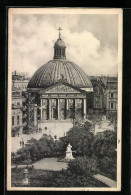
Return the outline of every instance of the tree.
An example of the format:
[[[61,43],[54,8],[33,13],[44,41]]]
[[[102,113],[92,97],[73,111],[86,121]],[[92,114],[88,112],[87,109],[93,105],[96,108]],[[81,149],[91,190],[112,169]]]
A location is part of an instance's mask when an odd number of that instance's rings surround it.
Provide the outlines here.
[[[70,118],[72,122],[72,123],[74,127],[75,114],[75,110],[73,108],[69,110],[67,110],[67,118]]]
[[[102,119],[102,115],[103,117],[102,112],[96,111],[92,111],[94,110],[90,111],[89,111],[88,115],[93,124],[94,130],[94,135],[95,133],[95,128],[96,124],[98,124],[100,129],[101,125]]]
[[[116,172],[117,154],[116,150],[117,146],[117,133],[113,131],[108,130],[101,133],[97,133],[94,137],[94,139],[92,143],[93,150],[92,150],[94,155],[97,157],[98,165],[98,167],[102,173],[103,174],[104,174],[108,177],[114,179],[116,179]]]
[[[94,137],[93,133],[90,132],[90,125],[88,126],[86,122],[86,125],[80,126],[74,126],[68,133],[67,131],[67,136],[64,137],[59,140],[62,142],[63,142],[64,151],[65,151],[68,144],[69,142],[72,146],[72,148],[76,153],[74,154],[79,155],[91,155],[91,144],[93,140],[93,135]]]
[[[27,140],[26,146],[28,147],[32,147],[31,146],[36,144],[37,142],[37,140],[33,138],[29,139],[31,140]]]
[[[74,122],[74,126],[79,126],[83,124],[85,120],[84,119],[82,115],[82,111],[81,108],[78,108],[75,112]]]
[[[117,131],[117,113],[115,112],[111,112],[109,116],[110,120],[110,122],[114,124],[114,130]]]
[[[117,147],[117,136],[116,132],[110,131],[111,130],[107,130],[101,133],[97,133],[94,137],[94,139],[92,143],[94,154],[95,155],[98,157],[101,157],[99,158],[106,156],[112,157],[114,155],[115,151],[115,150]]]

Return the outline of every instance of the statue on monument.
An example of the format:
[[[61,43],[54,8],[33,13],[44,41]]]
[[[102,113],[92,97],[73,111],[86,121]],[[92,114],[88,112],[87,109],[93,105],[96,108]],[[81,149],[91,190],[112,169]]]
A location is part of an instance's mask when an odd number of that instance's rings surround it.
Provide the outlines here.
[[[65,160],[73,160],[74,158],[72,154],[72,149],[71,151],[72,145],[71,147],[70,142],[67,147]]]

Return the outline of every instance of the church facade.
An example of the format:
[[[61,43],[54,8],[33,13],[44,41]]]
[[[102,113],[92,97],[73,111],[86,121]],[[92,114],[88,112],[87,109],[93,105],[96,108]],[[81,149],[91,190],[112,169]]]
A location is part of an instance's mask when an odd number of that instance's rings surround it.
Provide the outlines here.
[[[86,93],[83,91],[79,89],[77,89],[70,85],[61,81],[56,84],[46,89],[40,91],[41,107],[41,119],[46,120],[50,120],[54,119],[63,120],[70,118],[68,117],[73,117],[73,113],[75,114],[76,112],[80,114],[82,117],[86,117],[87,112],[86,108],[87,106],[86,97]]]
[[[76,117],[74,116],[78,113],[81,117],[86,118],[88,109],[90,108],[93,91],[92,83],[89,78],[83,70],[78,66],[74,63],[66,59],[66,46],[63,40],[62,41],[60,30],[59,32],[59,37],[54,45],[54,58],[41,67],[35,72],[30,81],[27,87],[28,91],[35,100],[34,103],[38,105],[39,109],[40,119],[41,121],[46,120],[65,120],[72,117]]]

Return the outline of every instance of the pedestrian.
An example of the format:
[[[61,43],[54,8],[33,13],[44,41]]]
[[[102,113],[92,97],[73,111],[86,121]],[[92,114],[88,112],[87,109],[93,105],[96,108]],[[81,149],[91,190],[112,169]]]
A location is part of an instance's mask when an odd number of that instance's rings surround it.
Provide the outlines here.
[[[19,131],[18,133],[18,138],[19,136]]]
[[[22,145],[24,148],[24,142],[23,140]]]
[[[22,143],[20,140],[20,145],[21,147]]]

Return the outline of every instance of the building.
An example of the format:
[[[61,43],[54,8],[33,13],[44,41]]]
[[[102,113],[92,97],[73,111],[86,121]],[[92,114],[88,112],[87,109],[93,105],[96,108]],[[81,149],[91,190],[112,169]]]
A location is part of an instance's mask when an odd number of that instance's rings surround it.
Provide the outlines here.
[[[91,76],[90,79],[92,83],[94,92],[93,99],[94,104],[93,105],[93,109],[96,110],[102,111],[103,110],[106,115],[107,120],[108,119],[112,119],[112,117],[118,118],[117,117],[117,100],[118,85],[118,81],[117,77],[101,76]]]
[[[12,119],[12,123],[11,130],[12,128],[12,133],[11,133],[13,137],[17,135],[22,133],[23,132],[22,117],[22,109],[21,111],[22,105],[22,98],[21,91],[17,88],[13,86],[12,87],[12,112],[11,110],[12,116],[11,115]]]
[[[105,91],[106,93],[106,87],[101,78],[99,77],[92,77],[91,80],[93,87],[94,92],[93,99],[93,109],[96,110],[103,111],[103,113],[105,113],[106,107],[106,96]]]
[[[25,76],[22,76],[16,73],[16,70],[14,74],[12,74],[12,85],[20,90],[24,92],[27,90],[27,86],[29,82],[29,78],[25,78]]]
[[[18,72],[15,71],[13,72],[12,73],[12,81],[17,80],[22,80],[23,76],[16,73]]]
[[[90,103],[93,91],[93,87],[90,79],[82,69],[74,63],[66,59],[66,45],[62,39],[59,31],[59,37],[54,45],[54,58],[38,69],[34,74],[28,84],[27,89],[31,96],[35,98],[35,102],[40,108],[40,114],[41,122],[45,120],[64,120],[69,119],[71,115],[75,115],[79,112],[80,116],[85,118],[87,117],[87,113],[90,108],[91,104]]]
[[[112,118],[113,115],[114,117],[117,113],[117,109],[118,93],[118,78],[116,77],[107,77],[106,90],[106,115],[108,119]]]
[[[13,85],[17,88],[22,91],[26,91],[27,90],[27,86],[29,82],[29,80],[25,79],[26,80],[21,79],[23,80],[15,80],[13,81]]]

